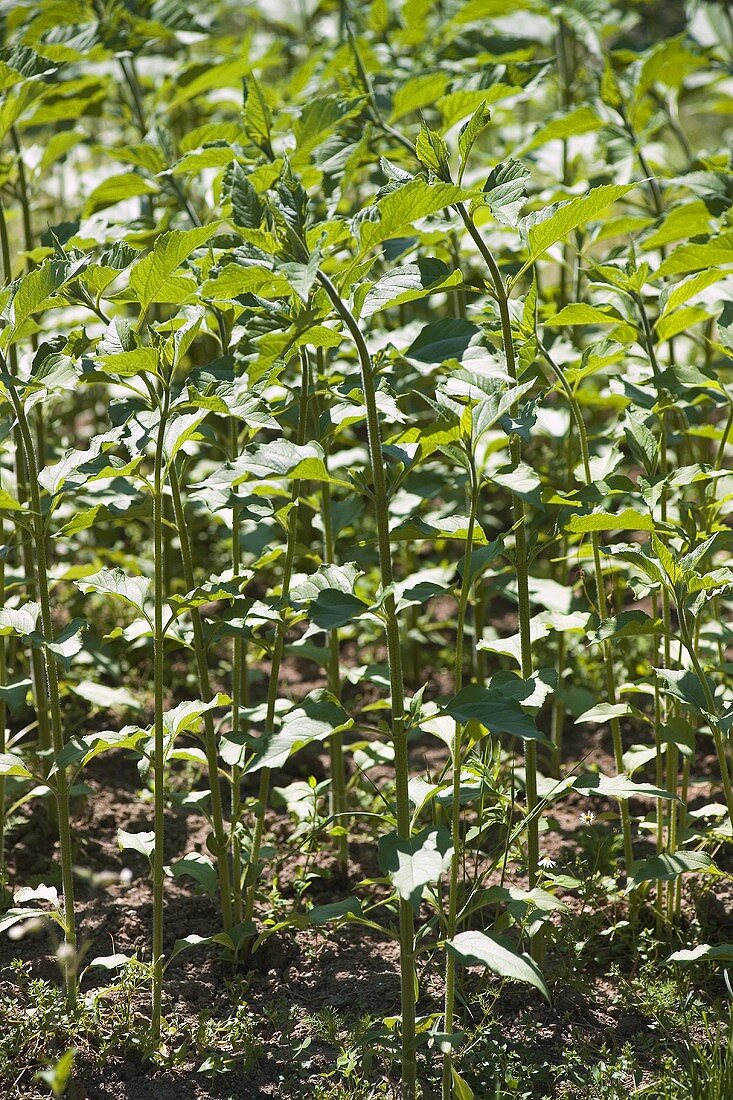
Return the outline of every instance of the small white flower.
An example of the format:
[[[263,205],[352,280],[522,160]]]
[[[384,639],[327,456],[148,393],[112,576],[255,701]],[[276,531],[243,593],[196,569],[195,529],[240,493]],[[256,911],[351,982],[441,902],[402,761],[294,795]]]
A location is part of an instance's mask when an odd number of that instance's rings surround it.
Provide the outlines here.
[[[556,862],[550,857],[545,855],[538,860],[538,866],[544,869],[551,869],[556,866]]]
[[[580,823],[588,826],[592,825],[595,819],[595,814],[591,810],[586,812],[581,812],[579,816]]]

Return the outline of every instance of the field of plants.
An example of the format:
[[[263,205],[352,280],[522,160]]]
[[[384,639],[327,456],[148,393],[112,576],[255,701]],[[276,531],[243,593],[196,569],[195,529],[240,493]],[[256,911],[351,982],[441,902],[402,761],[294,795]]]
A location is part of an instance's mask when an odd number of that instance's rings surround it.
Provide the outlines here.
[[[733,1087],[733,473],[733,12],[726,0],[265,0],[14,0],[0,5],[0,1092],[6,1100],[401,1099],[731,1100]]]

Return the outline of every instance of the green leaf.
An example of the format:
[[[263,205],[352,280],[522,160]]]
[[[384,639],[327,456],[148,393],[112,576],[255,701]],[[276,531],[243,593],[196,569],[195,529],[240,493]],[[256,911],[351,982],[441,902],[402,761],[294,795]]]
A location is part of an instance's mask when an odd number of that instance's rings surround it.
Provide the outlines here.
[[[675,962],[685,964],[702,960],[719,961],[733,964],[733,944],[721,944],[715,945],[701,944],[692,949],[682,949],[670,954],[667,963]]]
[[[389,238],[394,237],[423,218],[436,213],[458,202],[472,198],[472,193],[454,185],[441,182],[431,184],[422,179],[414,179],[383,197],[374,208],[375,220],[368,219],[360,222],[359,227],[362,255]]]
[[[664,278],[719,266],[733,264],[733,232],[729,231],[702,243],[683,244],[676,249],[659,265],[656,271],[656,278]]]
[[[531,957],[525,954],[520,954],[494,936],[478,931],[466,931],[459,934],[447,942],[446,947],[464,965],[483,965],[499,977],[511,979],[529,984],[537,989],[550,1004],[550,994],[541,972]]]
[[[633,713],[631,706],[627,703],[612,704],[606,703],[601,703],[586,711],[577,718],[575,724],[591,722],[604,722],[625,717]]]
[[[427,885],[434,883],[449,869],[453,849],[449,830],[443,827],[435,828],[427,827],[408,840],[399,838],[395,832],[382,836],[379,841],[379,859],[380,867],[394,885],[400,898],[410,903],[417,913]]]
[[[584,303],[575,303],[566,306],[544,322],[549,327],[566,327],[582,325],[610,325],[620,323],[621,318],[595,306]]]
[[[491,119],[491,113],[485,100],[477,106],[471,118],[460,130],[458,145],[459,155],[461,163],[458,178],[460,185],[473,146],[479,135],[488,125]]]
[[[155,835],[154,831],[143,831],[134,833],[119,829],[117,836],[119,847],[124,850],[130,850],[135,851],[145,856],[147,858],[151,860],[155,845]]]
[[[472,340],[480,331],[477,326],[462,318],[443,318],[427,324],[405,352],[406,356],[424,363],[443,363],[452,359],[461,360]]]
[[[292,754],[313,741],[322,741],[335,733],[341,732],[351,727],[353,722],[331,694],[320,689],[310,693],[299,707],[294,708],[284,716],[280,729],[257,743],[254,755],[244,771],[249,773],[265,768],[272,769],[280,767]]]
[[[544,736],[537,728],[533,719],[523,711],[519,703],[501,691],[472,684],[464,688],[443,708],[444,712],[462,725],[470,721],[477,721],[492,733],[496,735],[504,733],[532,740],[545,740]]]
[[[713,861],[710,856],[703,852],[689,851],[677,851],[673,853],[663,853],[643,860],[637,861],[632,865],[627,891],[648,881],[674,881],[683,873],[711,871],[717,870]]]
[[[211,899],[215,896],[218,885],[218,878],[216,868],[212,862],[206,855],[195,851],[189,853],[182,858],[173,862],[170,867],[171,875],[176,879],[186,876],[191,878],[205,889]]]
[[[374,284],[365,297],[361,312],[361,317],[368,317],[384,309],[423,298],[431,293],[461,284],[462,276],[460,271],[451,269],[449,265],[439,260],[426,258],[392,269]]]
[[[156,193],[157,188],[142,176],[135,172],[128,172],[109,177],[96,187],[87,198],[84,208],[84,216],[89,216],[116,203],[137,197]]]
[[[129,286],[143,314],[153,302],[165,302],[177,300],[170,297],[166,285],[170,277],[191,255],[195,250],[208,242],[219,229],[219,222],[189,230],[175,230],[161,235],[157,240],[151,253],[134,263],[130,271]]]
[[[698,712],[707,713],[707,705],[705,692],[702,684],[696,673],[690,670],[683,670],[655,668],[655,674],[663,682],[663,688],[667,693],[680,700]],[[708,679],[708,685],[712,694],[712,686]]]
[[[529,142],[523,146],[520,151],[524,154],[553,140],[563,140],[600,129],[602,121],[594,109],[586,105],[582,105],[547,123],[538,129]]]
[[[629,508],[617,514],[604,511],[592,513],[588,515],[573,515],[565,526],[565,530],[573,534],[618,530],[625,530],[654,531],[654,523],[651,516],[643,514]]]
[[[526,236],[528,251],[528,257],[516,278],[520,275],[555,244],[567,237],[574,230],[587,225],[609,206],[634,189],[639,184],[634,183],[625,185],[606,184],[592,189],[585,195],[560,204],[548,207],[537,215],[531,215],[524,220],[523,231]]]
[[[320,592],[309,608],[309,617],[316,626],[324,630],[333,630],[345,625],[355,617],[361,615],[368,609],[368,605],[352,594],[331,589],[326,589]]]
[[[393,123],[407,115],[433,105],[442,95],[448,81],[447,73],[437,72],[411,77],[396,91],[393,97],[390,119]]]
[[[678,800],[676,795],[650,784],[634,783],[626,775],[608,776],[601,774],[579,776],[573,785],[576,790],[586,793],[624,800],[632,797],[657,798],[672,800]]]
[[[119,567],[111,570],[105,569],[75,581],[76,586],[83,592],[95,592],[122,600],[139,611],[144,613],[144,604],[150,585],[150,579],[140,576],[127,576]]]
[[[526,183],[530,176],[530,170],[519,160],[512,158],[495,166],[488,175],[483,190],[483,200],[489,207],[493,215],[500,223],[514,227],[527,197]]]
[[[362,909],[359,900],[355,898],[348,898],[342,900],[312,907],[308,911],[309,922],[316,927],[322,927],[331,922],[340,920],[351,916],[362,917]]]
[[[433,131],[423,122],[415,144],[416,155],[421,164],[440,177],[444,179],[449,175],[449,166],[450,153],[446,142],[440,135]]]

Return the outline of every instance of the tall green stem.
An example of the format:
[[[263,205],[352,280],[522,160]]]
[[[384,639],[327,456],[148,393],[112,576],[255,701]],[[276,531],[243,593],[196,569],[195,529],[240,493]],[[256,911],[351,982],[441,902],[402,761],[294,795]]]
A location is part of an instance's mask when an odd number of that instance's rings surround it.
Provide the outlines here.
[[[409,764],[400,635],[395,598],[392,591],[393,575],[387,490],[381,448],[381,431],[376,400],[374,369],[367,345],[357,321],[326,274],[319,270],[318,278],[338,315],[348,330],[358,354],[367,420],[368,444],[372,478],[381,584],[385,595],[383,606],[388,655],[391,694],[392,728],[395,756],[397,831],[400,839],[410,840]],[[416,1086],[415,1017],[416,995],[414,916],[411,904],[407,900],[399,899],[402,1032],[402,1100],[415,1100]]]
[[[346,819],[346,781],[344,757],[343,734],[339,732],[332,735],[329,741],[331,792],[331,813],[340,828],[346,830],[348,827]],[[323,482],[321,490],[322,521],[324,545],[324,560],[327,565],[335,564],[335,545],[332,510],[331,489],[329,482]],[[328,655],[327,676],[329,691],[340,700],[341,694],[340,647],[338,627],[328,632]],[[342,871],[345,872],[348,864],[348,835],[345,831],[339,834],[338,845],[338,858]],[[325,358],[320,348],[317,357],[318,365],[322,372],[325,365]]]
[[[164,441],[170,398],[168,386],[165,386],[159,413],[160,417],[155,451],[153,481],[154,588],[154,843],[153,872],[152,1019],[151,1024],[153,1045],[157,1047],[160,1040],[163,973],[163,948],[164,862],[165,764],[164,757],[165,743],[163,717],[164,711],[165,636],[163,620],[165,589],[164,581],[163,494],[165,476]]]
[[[461,805],[460,801],[463,725],[456,721],[451,749],[452,781],[452,802],[451,825],[452,849],[449,877],[449,893],[446,923],[446,938],[451,941],[457,930],[459,867],[461,855]],[[456,694],[463,688],[464,646],[466,617],[471,586],[471,555],[478,508],[478,482],[473,457],[469,455],[471,488],[469,517],[464,555],[457,619],[455,664],[454,669],[454,690]],[[455,998],[456,958],[451,952],[446,953],[444,1015],[444,1032],[449,1035],[453,1033]],[[451,1100],[452,1090],[452,1054],[449,1048],[443,1057],[442,1092],[443,1100]]]
[[[533,670],[531,645],[528,552],[524,503],[517,494],[512,494],[512,503],[515,534],[515,568],[517,583],[521,665],[522,679],[530,679]],[[503,349],[509,378],[517,380],[516,360],[509,307],[509,297],[499,267],[464,205],[459,203],[456,208],[467,230],[488,268],[500,316]],[[537,884],[539,852],[539,823],[537,787],[537,746],[532,739],[526,742],[525,768],[526,778],[528,875],[531,889]],[[521,446],[519,438],[515,435],[510,439],[510,457],[513,467],[518,467],[521,461]]]
[[[561,368],[552,358],[546,348],[541,347],[542,352],[566,395],[577,431],[586,486],[590,488],[593,484],[587,430],[577,399]],[[608,618],[608,604],[600,552],[599,533],[594,531],[590,534],[594,569],[597,610],[600,620]],[[602,643],[604,669],[608,699],[611,705],[617,704],[617,691],[612,649],[609,639]],[[633,862],[633,850],[629,809],[626,800],[620,800],[620,808],[625,858],[628,870]],[[618,718],[612,718],[610,722],[615,765],[618,775],[624,772],[622,737]]]
[[[5,385],[14,409],[28,473],[30,495],[32,539],[35,556],[35,580],[40,606],[40,619],[42,634],[47,643],[53,642],[54,631],[50,600],[45,523],[40,493],[39,470],[34,444],[23,404],[18,395],[14,380],[7,372],[5,361],[1,364],[6,374]],[[64,912],[65,953],[64,962],[65,984],[68,1001],[72,1006],[76,1001],[76,934],[68,775],[65,767],[57,766],[53,782],[58,818]],[[54,654],[44,644],[43,659],[50,710],[53,755],[58,759],[64,747],[57,663]]]
[[[286,606],[289,595],[294,563],[297,537],[299,505],[301,484],[295,480],[291,495],[291,507],[287,517],[287,539],[282,581],[282,593],[283,615],[277,623],[269,676],[264,736],[267,740],[274,732],[280,673],[287,631]],[[262,768],[256,810],[255,828],[250,850],[244,918],[247,922],[253,918],[259,873],[259,860],[264,832],[265,816],[269,799],[271,773],[269,768]],[[296,442],[301,447],[305,442],[306,436],[310,375],[308,356],[304,352],[301,358],[302,368],[300,401]]]
[[[227,836],[224,824],[219,774],[218,748],[213,716],[210,710],[203,715],[205,749],[210,782],[213,835],[219,880],[221,911],[224,931],[229,931],[232,923],[232,905]],[[188,592],[196,586],[192,554],[179,478],[175,464],[171,464],[169,475],[175,521],[180,544],[184,581]],[[194,651],[201,697],[204,702],[208,702],[213,698],[208,667],[206,647],[201,616],[198,608],[194,606],[191,610]]]
[[[232,909],[232,920],[236,925],[242,920],[242,857],[239,827],[241,820],[241,785],[242,769],[239,764],[233,764],[231,774],[232,885],[233,890]],[[234,636],[232,648],[232,710],[231,724],[233,737],[237,737],[240,732],[241,710],[248,705],[248,680],[245,639],[238,633]],[[231,560],[233,577],[238,577],[241,567],[240,524],[240,510],[235,498],[232,508],[232,537]],[[239,455],[239,432],[237,418],[229,417],[229,447],[230,459],[233,463]]]
[[[41,751],[50,751],[52,742],[49,716],[49,703],[43,657],[39,650],[33,647],[30,653],[31,674],[38,731],[38,741]],[[13,430],[15,461],[16,495],[22,505],[29,500],[27,467],[19,427],[17,424]],[[24,529],[20,531],[20,547],[28,599],[37,599],[32,536]],[[10,282],[12,278],[9,240],[3,206],[0,201],[0,244],[5,282]],[[12,344],[8,353],[9,368],[13,378],[18,376],[17,351]]]

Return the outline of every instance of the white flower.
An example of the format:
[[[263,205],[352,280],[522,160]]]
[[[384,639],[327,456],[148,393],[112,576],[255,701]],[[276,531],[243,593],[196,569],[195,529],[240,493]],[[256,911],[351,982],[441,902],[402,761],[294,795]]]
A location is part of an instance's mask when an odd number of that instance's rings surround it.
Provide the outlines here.
[[[545,855],[538,860],[538,866],[544,869],[550,869],[556,867],[556,862],[550,857]]]
[[[591,810],[586,812],[581,812],[579,816],[580,823],[588,826],[592,825],[595,819],[595,814]]]

